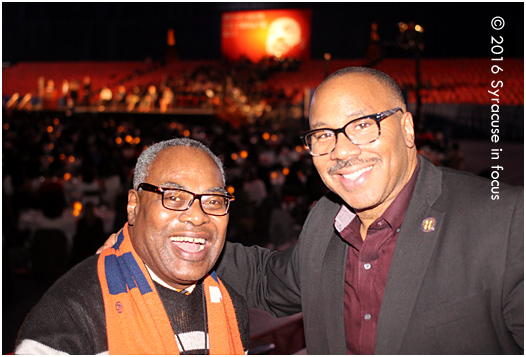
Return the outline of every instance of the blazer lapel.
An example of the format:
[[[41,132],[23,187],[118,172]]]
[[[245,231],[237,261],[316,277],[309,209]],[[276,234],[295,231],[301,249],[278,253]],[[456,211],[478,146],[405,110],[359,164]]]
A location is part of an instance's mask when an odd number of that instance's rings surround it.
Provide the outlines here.
[[[323,265],[323,285],[324,303],[323,312],[325,315],[321,320],[326,322],[327,339],[330,350],[327,354],[338,354],[342,355],[347,353],[346,346],[344,319],[344,298],[345,276],[345,270],[348,245],[335,233],[333,233],[324,256]]]
[[[441,229],[444,213],[432,208],[433,204],[440,195],[441,191],[441,172],[425,159],[420,159],[421,167],[417,183],[397,241],[390,268],[381,308],[376,337],[375,354],[395,354],[399,353],[420,288]]]

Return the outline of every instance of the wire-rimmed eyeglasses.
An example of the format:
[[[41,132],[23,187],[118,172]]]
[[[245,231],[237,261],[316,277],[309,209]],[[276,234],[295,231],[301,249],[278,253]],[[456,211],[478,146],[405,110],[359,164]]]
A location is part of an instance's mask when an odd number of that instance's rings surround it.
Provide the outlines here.
[[[383,112],[365,116],[352,120],[342,127],[338,129],[322,128],[311,130],[300,136],[301,139],[312,156],[322,156],[330,153],[335,149],[338,135],[340,133],[344,133],[347,138],[355,145],[363,145],[374,142],[380,137],[381,131],[380,121],[394,114],[398,111],[404,111],[400,106]]]
[[[203,212],[209,215],[216,216],[223,216],[227,214],[230,206],[230,202],[235,200],[235,197],[231,195],[215,194],[197,194],[183,189],[158,187],[147,183],[142,183],[138,185],[138,190],[142,188],[143,190],[160,194],[162,195],[162,204],[164,208],[176,211],[184,211],[189,209],[193,203],[195,199],[198,199]]]

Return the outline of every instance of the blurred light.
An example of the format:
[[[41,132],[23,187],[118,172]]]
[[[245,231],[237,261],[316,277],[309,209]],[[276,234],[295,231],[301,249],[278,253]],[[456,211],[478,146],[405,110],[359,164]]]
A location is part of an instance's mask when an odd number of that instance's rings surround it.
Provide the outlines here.
[[[272,142],[273,141],[277,141],[278,140],[278,136],[275,134],[274,133],[271,137]]]
[[[233,195],[235,191],[234,187],[232,186],[227,186],[226,189],[229,194]]]
[[[231,155],[231,159],[234,161],[236,161],[238,159],[238,155],[236,153],[232,153]]]
[[[50,163],[53,163],[54,161],[54,157],[50,156],[48,159],[49,164]]]
[[[248,152],[244,150],[240,152],[240,154],[241,158],[246,159],[248,156]]]
[[[424,30],[422,26],[418,25],[417,26],[416,24],[415,29],[417,32],[422,32],[420,33],[424,32]]]
[[[271,179],[277,179],[278,177],[278,173],[274,171],[270,174]]]
[[[74,163],[75,161],[75,157],[73,156],[69,156],[68,160],[70,163]]]
[[[10,126],[8,123],[4,123],[3,128],[5,130],[9,130]]]
[[[54,132],[53,131],[53,127],[52,126],[48,126],[47,128],[47,132],[50,133]]]
[[[190,130],[186,129],[183,131],[183,136],[188,137],[190,136]]]
[[[214,93],[211,89],[207,89],[205,92],[205,93],[208,98],[212,98],[214,97]]]
[[[55,133],[55,137],[58,138],[61,136],[61,132],[60,131],[56,131]]]
[[[73,209],[76,210],[80,211],[82,210],[82,206],[81,202],[75,201],[73,204]]]
[[[295,147],[296,152],[301,153],[304,149],[304,147],[300,145],[299,145]]]
[[[54,144],[52,143],[51,142],[48,146],[49,150],[53,150],[54,148]]]
[[[120,145],[122,142],[122,138],[118,137],[115,139],[116,144]]]
[[[56,118],[53,120],[53,124],[55,125],[59,125],[60,122],[58,118]]]
[[[66,155],[63,153],[61,154],[59,155],[61,156],[59,156],[62,161],[66,159]]]
[[[133,140],[132,136],[131,135],[127,135],[125,136],[125,140],[127,143],[131,143]]]
[[[263,139],[265,140],[269,140],[270,136],[270,134],[268,133],[264,133],[262,136]]]
[[[63,178],[65,181],[69,181],[71,179],[72,175],[70,173],[66,172],[63,177]]]
[[[13,106],[18,103],[18,100],[20,96],[19,93],[15,93],[9,100],[5,105],[8,109],[9,108]]]
[[[83,208],[81,203],[77,201],[78,202],[74,202],[73,207],[73,214],[76,218],[77,217],[81,214]]]
[[[167,42],[168,46],[172,46],[171,47],[175,46],[176,42],[174,33],[174,29],[168,29],[167,36]]]
[[[325,53],[324,56],[325,60],[330,60],[331,58],[331,54],[329,53]]]
[[[135,137],[134,141],[132,142],[135,144],[139,144],[141,140],[140,139],[139,137]]]
[[[282,171],[283,175],[287,176],[290,172],[290,169],[288,167],[284,167]]]
[[[117,131],[117,132],[122,133],[124,131],[124,127],[122,126],[118,126]]]
[[[177,129],[178,125],[176,122],[171,122],[169,126],[170,129],[173,130]]]

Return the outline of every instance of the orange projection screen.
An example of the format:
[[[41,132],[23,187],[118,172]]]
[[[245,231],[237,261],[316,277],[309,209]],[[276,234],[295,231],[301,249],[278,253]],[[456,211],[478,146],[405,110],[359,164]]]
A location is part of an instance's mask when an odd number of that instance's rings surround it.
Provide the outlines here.
[[[222,54],[227,58],[236,60],[245,55],[253,62],[257,62],[265,56],[286,57],[292,57],[298,59],[306,59],[310,57],[311,10],[264,10],[262,11],[248,11],[230,12],[222,14],[222,23],[221,40]]]

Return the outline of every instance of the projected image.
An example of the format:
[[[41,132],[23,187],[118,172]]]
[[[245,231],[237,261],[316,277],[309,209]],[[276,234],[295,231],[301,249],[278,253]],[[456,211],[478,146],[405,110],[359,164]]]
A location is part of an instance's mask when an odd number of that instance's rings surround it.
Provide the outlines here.
[[[301,28],[298,22],[292,18],[288,17],[281,17],[271,22],[267,30],[266,47],[266,54],[278,57],[286,56],[293,47],[299,45],[301,41]]]
[[[264,11],[245,11],[224,13],[222,17],[222,52],[225,57],[235,60],[245,56],[252,61],[256,62],[267,56],[279,58],[291,57],[297,59],[310,58],[310,22],[311,14],[310,10],[268,10]]]

